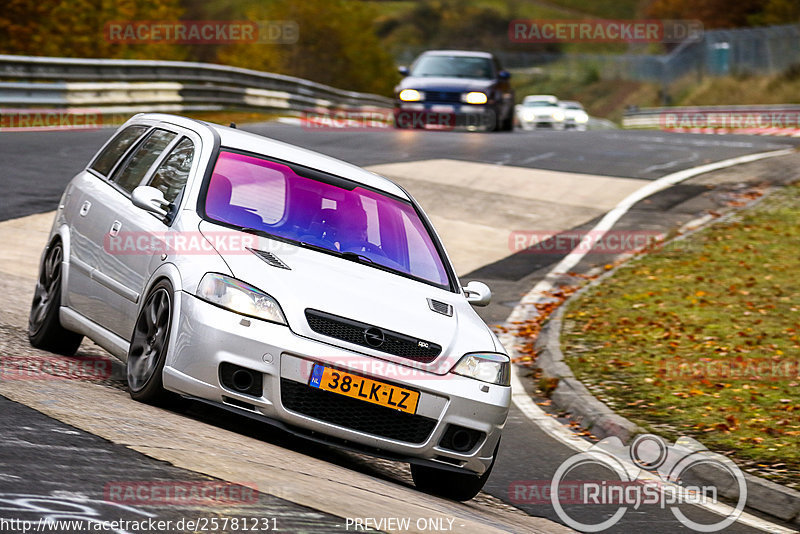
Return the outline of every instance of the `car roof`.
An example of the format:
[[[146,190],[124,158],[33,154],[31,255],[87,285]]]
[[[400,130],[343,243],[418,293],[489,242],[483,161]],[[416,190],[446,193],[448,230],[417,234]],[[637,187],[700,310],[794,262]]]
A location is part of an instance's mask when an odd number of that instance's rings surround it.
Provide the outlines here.
[[[451,50],[429,50],[420,55],[441,55],[454,56],[475,57],[479,57],[492,58],[493,56],[491,53],[479,51]]]
[[[275,140],[264,136],[217,124],[169,114],[143,113],[131,119],[154,120],[179,126],[196,131],[202,128],[215,131],[219,135],[221,146],[259,154],[312,168],[330,174],[348,179],[371,188],[385,192],[406,200],[410,200],[408,194],[391,180],[352,164],[294,145]]]

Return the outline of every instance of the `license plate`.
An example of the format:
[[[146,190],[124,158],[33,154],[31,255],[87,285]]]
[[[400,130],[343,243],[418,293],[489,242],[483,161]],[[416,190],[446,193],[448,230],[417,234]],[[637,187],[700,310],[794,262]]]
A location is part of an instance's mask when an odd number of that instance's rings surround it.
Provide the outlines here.
[[[416,412],[419,396],[417,392],[324,366],[325,365],[314,364],[309,382],[310,386],[375,404],[413,414]]]

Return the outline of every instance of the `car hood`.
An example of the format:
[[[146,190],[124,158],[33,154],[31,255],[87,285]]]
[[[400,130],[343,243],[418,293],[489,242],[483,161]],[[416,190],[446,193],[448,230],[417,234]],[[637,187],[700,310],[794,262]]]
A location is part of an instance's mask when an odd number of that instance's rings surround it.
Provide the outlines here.
[[[409,88],[432,91],[477,91],[490,89],[494,84],[495,80],[465,78],[443,77],[415,77],[411,76],[403,79],[398,86],[398,90]]]
[[[248,249],[229,253],[219,251],[234,277],[256,287],[274,297],[281,307],[292,331],[299,335],[387,360],[444,374],[467,352],[496,351],[491,332],[466,301],[464,296],[353,261],[321,252],[265,238],[257,238],[253,249],[270,252],[289,268],[275,267]],[[308,308],[398,333],[442,346],[441,355],[428,365],[358,345],[352,344],[312,331],[304,314]],[[453,306],[452,317],[431,311],[428,302],[429,297]],[[220,227],[204,220],[199,226],[202,233],[219,231]]]

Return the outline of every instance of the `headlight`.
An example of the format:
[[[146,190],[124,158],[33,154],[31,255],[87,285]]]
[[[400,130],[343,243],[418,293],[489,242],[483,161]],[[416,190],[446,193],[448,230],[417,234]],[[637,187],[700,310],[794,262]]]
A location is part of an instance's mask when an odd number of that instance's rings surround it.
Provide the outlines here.
[[[588,122],[589,118],[588,114],[584,113],[585,112],[581,112],[577,114],[575,118],[576,122],[583,123],[584,123]]]
[[[482,92],[469,92],[462,95],[462,101],[469,104],[483,104],[487,103],[488,99],[487,95]]]
[[[565,119],[565,115],[563,111],[554,111],[552,115],[553,119],[557,121],[562,121]]]
[[[510,360],[507,355],[496,353],[472,353],[464,356],[453,368],[451,372],[460,375],[465,376],[489,383],[506,386],[510,386]]]
[[[399,99],[403,101],[410,102],[420,101],[424,100],[424,93],[421,92],[414,89],[404,89],[398,95]]]
[[[200,282],[197,291],[198,297],[211,303],[240,314],[249,316],[280,324],[287,324],[284,316],[277,302],[270,296],[256,288],[236,279],[221,274],[207,273]]]
[[[530,122],[535,121],[536,119],[536,114],[534,110],[525,110],[522,115],[524,120]]]

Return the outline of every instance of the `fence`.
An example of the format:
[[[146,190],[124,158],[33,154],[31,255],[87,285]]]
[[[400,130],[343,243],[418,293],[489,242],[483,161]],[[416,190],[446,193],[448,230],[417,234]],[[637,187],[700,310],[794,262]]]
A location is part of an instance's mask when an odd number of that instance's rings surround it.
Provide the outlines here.
[[[701,40],[685,41],[666,54],[535,54],[520,52],[498,53],[499,58],[507,68],[520,69],[541,68],[552,76],[579,79],[589,75],[604,79],[618,79],[659,82],[662,86],[662,100],[665,106],[670,104],[669,87],[675,81],[691,74],[700,79],[704,76],[718,76],[742,74],[773,74],[782,72],[794,65],[800,65],[800,25],[783,25],[771,27],[705,31]]]

